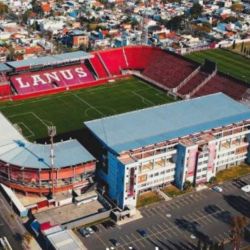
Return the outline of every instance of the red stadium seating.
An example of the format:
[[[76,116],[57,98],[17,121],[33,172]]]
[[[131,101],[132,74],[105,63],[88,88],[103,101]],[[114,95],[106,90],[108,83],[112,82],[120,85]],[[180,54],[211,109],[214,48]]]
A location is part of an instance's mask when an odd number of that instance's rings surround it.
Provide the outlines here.
[[[164,89],[174,89],[198,67],[196,63],[193,63],[179,56],[154,47],[142,46],[138,45],[106,50],[91,52],[94,57],[86,60],[86,64],[76,64],[69,66],[58,66],[54,68],[37,70],[33,72],[26,68],[26,73],[16,72],[13,76],[14,70],[9,77],[13,87],[17,93],[11,93],[11,88],[8,83],[8,79],[0,80],[0,95],[1,99],[12,94],[12,99],[16,99],[15,100],[56,93],[70,89],[76,89],[103,84],[109,80],[123,77],[121,70],[128,69],[141,72],[139,76],[145,76],[145,79],[151,82],[150,80],[159,87],[164,87]],[[236,99],[240,99],[242,95],[249,87],[233,79],[220,74],[218,74],[210,80],[193,95],[198,96],[204,95],[221,91]],[[194,76],[184,85],[178,91],[179,94],[184,95],[189,94],[208,76],[204,73],[199,72]],[[97,74],[97,80],[92,74],[93,70]]]
[[[93,52],[94,57],[90,59],[90,62],[95,71],[99,78],[107,78],[108,76],[108,74],[105,69],[102,63],[99,58],[99,55],[97,53]]]
[[[4,84],[6,85],[0,85],[0,98],[3,97],[10,96],[12,94],[10,85],[8,84]]]
[[[156,81],[169,88],[174,88],[178,86],[182,81],[194,71],[196,67],[191,63],[185,60],[171,54],[167,53],[164,51],[159,50],[155,52],[154,52],[149,63],[143,72],[144,75]]]
[[[208,76],[209,75],[203,72],[199,71],[195,76],[191,78],[188,82],[179,89],[178,93],[182,95],[185,95],[189,94],[192,90],[199,86]]]
[[[201,96],[218,92],[222,92],[228,95],[237,100],[240,100],[242,96],[246,91],[248,88],[246,85],[238,83],[238,82],[231,78],[218,74],[214,77],[203,86],[195,95],[196,96]]]
[[[112,49],[114,50],[100,51],[99,54],[109,71],[112,75],[119,75],[121,74],[121,70],[128,67],[126,63],[126,60],[124,56],[123,51],[122,49]]]
[[[124,50],[127,60],[129,69],[140,70],[144,70],[146,67],[150,62],[152,55],[154,52],[160,50],[157,48],[148,47],[144,46],[145,47],[139,46],[134,46],[132,47],[125,47]]]

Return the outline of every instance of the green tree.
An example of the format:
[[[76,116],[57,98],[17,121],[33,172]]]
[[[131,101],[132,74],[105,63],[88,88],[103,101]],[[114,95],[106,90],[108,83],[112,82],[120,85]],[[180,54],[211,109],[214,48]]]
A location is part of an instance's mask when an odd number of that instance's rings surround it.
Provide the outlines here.
[[[234,249],[237,250],[241,249],[240,248],[240,246],[241,240],[244,234],[244,230],[245,228],[248,224],[248,219],[244,216],[236,216],[232,218],[231,223],[231,229],[232,241],[234,245]]]
[[[0,15],[7,14],[9,9],[8,10],[8,6],[5,4],[1,2],[0,3]]]
[[[233,42],[232,49],[235,49],[236,45],[235,39]]]
[[[167,28],[171,30],[175,30],[176,31],[180,29],[182,24],[184,20],[184,15],[180,16],[176,16],[172,18],[172,19],[167,22]]]
[[[192,186],[192,183],[190,181],[186,180],[183,186],[184,191],[185,190],[189,190]]]
[[[190,10],[190,13],[193,18],[195,18],[199,17],[202,13],[203,7],[198,3],[194,3]]]
[[[242,42],[241,45],[241,54],[243,52],[244,46],[244,42]]]
[[[214,176],[210,178],[209,181],[210,184],[214,184],[217,180],[218,179]]]
[[[231,6],[231,10],[238,13],[242,12],[244,9],[244,8],[243,4],[239,3],[236,3]]]

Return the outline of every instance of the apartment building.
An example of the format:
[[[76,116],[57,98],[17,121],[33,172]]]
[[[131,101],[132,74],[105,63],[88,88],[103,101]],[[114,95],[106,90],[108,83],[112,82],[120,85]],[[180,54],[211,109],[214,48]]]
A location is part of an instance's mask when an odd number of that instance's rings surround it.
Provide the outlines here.
[[[144,191],[161,187],[173,183],[181,189],[187,180],[195,184],[207,182],[220,170],[245,161],[249,161],[250,112],[249,108],[221,93],[210,95],[149,108],[87,122],[85,124],[98,140],[105,150],[100,161],[102,165],[98,174],[105,184],[108,194],[121,208],[130,207],[135,207],[138,194]]]

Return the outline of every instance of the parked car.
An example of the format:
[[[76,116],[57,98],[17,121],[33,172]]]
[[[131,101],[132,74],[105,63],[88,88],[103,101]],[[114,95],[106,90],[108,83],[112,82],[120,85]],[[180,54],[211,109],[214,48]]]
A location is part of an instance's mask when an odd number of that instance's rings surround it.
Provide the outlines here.
[[[110,242],[115,246],[120,246],[120,243],[115,239],[110,239]]]
[[[142,237],[146,237],[147,235],[147,231],[143,229],[138,229],[137,231]]]
[[[97,226],[96,225],[94,225],[92,226],[91,227],[94,232],[99,232],[99,230]]]
[[[90,227],[86,227],[85,229],[90,233],[88,234],[93,234],[94,232],[94,230]]]
[[[250,185],[246,185],[242,187],[241,190],[248,193],[249,191],[250,193]]]
[[[223,192],[223,189],[221,187],[217,186],[213,186],[212,189],[213,190],[217,192]]]
[[[87,229],[83,227],[79,229],[80,234],[84,237],[86,237],[86,238],[90,236],[90,234],[88,230],[85,230]]]

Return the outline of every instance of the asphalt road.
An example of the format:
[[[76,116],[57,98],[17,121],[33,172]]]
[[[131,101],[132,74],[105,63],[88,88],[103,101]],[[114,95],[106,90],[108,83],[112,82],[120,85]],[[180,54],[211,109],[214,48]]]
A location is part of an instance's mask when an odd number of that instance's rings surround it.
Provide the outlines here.
[[[244,215],[250,218],[250,193],[245,193],[239,188],[245,184],[250,184],[250,176],[240,178],[244,181],[240,183],[232,182],[228,182],[222,185],[223,193],[218,193],[209,189],[179,197],[172,200],[162,202],[140,209],[143,218],[126,224],[125,225],[106,228],[102,224],[98,225],[99,232],[93,234],[87,238],[80,237],[86,247],[91,250],[112,249],[113,244],[110,241],[110,239],[115,239],[121,244],[115,249],[130,249],[129,247],[136,249],[143,249],[190,250],[197,250],[198,238],[212,242],[220,242],[228,238],[230,234],[230,221],[232,216],[240,215]],[[147,232],[147,236],[143,237],[138,233],[137,229],[145,229]],[[243,246],[249,243],[243,242]],[[191,237],[192,234],[196,237]]]
[[[0,192],[0,238],[5,237],[7,238],[12,248],[12,249],[19,250],[23,249],[21,243],[22,243],[22,239],[21,235],[24,233],[24,229],[20,222],[16,220],[19,220],[15,214],[14,216],[14,212],[11,212],[11,208],[6,201]],[[14,217],[10,215],[13,213]]]

